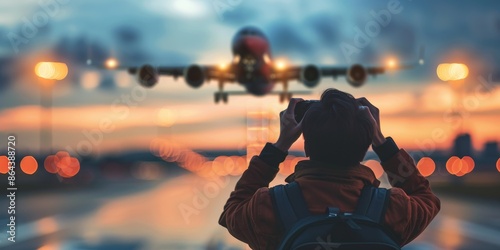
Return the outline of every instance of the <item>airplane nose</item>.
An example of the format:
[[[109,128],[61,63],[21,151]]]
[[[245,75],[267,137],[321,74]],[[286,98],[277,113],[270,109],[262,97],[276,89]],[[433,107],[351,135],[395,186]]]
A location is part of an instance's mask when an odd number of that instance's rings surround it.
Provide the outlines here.
[[[255,36],[245,36],[247,37],[242,37],[239,42],[237,42],[236,46],[236,50],[240,51],[240,53],[250,53],[256,55],[261,55],[267,52],[268,48],[268,43],[264,38]]]

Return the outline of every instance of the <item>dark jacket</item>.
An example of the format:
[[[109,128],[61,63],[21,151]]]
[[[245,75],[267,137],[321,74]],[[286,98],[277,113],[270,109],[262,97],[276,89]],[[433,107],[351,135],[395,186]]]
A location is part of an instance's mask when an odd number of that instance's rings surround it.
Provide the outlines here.
[[[275,177],[278,171],[278,166],[287,155],[268,143],[259,156],[254,156],[251,160],[249,167],[242,176],[224,207],[224,210],[219,220],[220,225],[225,226],[233,236],[246,243],[253,249],[276,249],[283,235],[274,212],[268,185]],[[403,150],[398,149],[392,138],[388,138],[386,143],[374,149],[381,159],[383,168],[386,172],[393,187],[390,191],[390,199],[385,218],[385,223],[399,239],[402,246],[410,242],[422,232],[436,215],[440,209],[440,201],[432,192],[428,182],[418,171],[412,158]],[[361,190],[367,182],[378,187],[380,183],[369,168],[361,164],[347,168],[336,168],[322,163],[306,160],[298,163],[293,174],[286,179],[287,182],[295,181],[299,183],[310,212],[314,214],[320,214],[325,212],[326,207],[338,207],[343,212],[351,212],[355,209]]]

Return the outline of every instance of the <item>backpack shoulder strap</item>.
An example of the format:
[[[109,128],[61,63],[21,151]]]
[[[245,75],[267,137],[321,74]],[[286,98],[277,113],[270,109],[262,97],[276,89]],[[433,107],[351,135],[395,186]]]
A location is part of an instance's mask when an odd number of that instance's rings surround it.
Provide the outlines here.
[[[355,212],[357,214],[366,216],[377,223],[381,223],[384,221],[385,211],[387,207],[389,199],[390,194],[390,190],[383,188],[377,188],[370,185],[366,185],[362,190]]]
[[[274,210],[280,220],[285,232],[288,232],[296,222],[303,218],[310,216],[307,205],[302,194],[300,187],[297,182],[293,182],[286,185],[279,185],[274,187],[270,189],[270,192],[273,203]]]

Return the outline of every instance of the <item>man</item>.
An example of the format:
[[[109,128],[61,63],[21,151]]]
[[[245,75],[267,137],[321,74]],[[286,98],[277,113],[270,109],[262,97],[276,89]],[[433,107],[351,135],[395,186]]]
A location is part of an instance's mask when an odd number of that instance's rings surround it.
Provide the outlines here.
[[[285,158],[290,147],[303,132],[305,153],[311,160],[298,162],[293,174],[286,179],[287,182],[297,181],[301,189],[309,210],[313,214],[325,213],[325,207],[337,207],[343,212],[350,212],[354,210],[363,187],[368,184],[378,187],[380,183],[369,168],[360,164],[370,145],[377,154],[392,186],[384,223],[396,236],[402,246],[416,238],[427,226],[440,210],[440,201],[432,192],[428,182],[418,171],[412,158],[403,149],[399,149],[391,137],[384,137],[380,129],[379,110],[365,98],[356,99],[349,94],[333,89],[328,89],[323,93],[319,102],[312,105],[298,124],[294,117],[295,105],[303,99],[291,99],[287,109],[280,114],[280,135],[275,144],[267,143],[259,156],[254,156],[229,198],[219,221],[233,236],[246,243],[253,249],[275,249],[279,246],[283,233],[274,210],[268,186],[278,172],[279,165]]]

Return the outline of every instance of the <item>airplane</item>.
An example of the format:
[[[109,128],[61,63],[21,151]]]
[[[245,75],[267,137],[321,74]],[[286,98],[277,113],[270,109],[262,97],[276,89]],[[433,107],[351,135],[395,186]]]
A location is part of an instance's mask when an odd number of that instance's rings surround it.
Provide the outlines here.
[[[397,65],[393,62],[386,67],[382,66],[366,67],[360,64],[354,64],[349,67],[339,67],[331,66],[321,67],[311,64],[303,66],[292,66],[288,67],[281,63],[273,61],[271,54],[269,41],[263,32],[257,28],[249,26],[241,29],[237,32],[232,41],[233,60],[229,65],[199,65],[195,64],[184,66],[161,66],[157,67],[147,64],[140,67],[128,67],[128,73],[137,75],[138,82],[144,87],[151,88],[158,82],[160,75],[171,76],[175,79],[182,76],[188,85],[194,88],[200,88],[205,81],[216,80],[218,84],[218,90],[214,95],[215,103],[223,102],[227,104],[229,95],[251,94],[257,96],[263,96],[267,94],[278,94],[280,102],[291,99],[293,94],[308,94],[309,92],[288,90],[289,81],[297,80],[310,89],[318,85],[322,77],[329,76],[335,78],[345,75],[348,83],[356,88],[364,85],[368,75],[384,74],[386,70],[407,69],[423,63],[423,58],[416,63],[408,65]],[[224,91],[225,83],[238,83],[244,86],[247,91]],[[283,91],[275,92],[271,91],[277,83],[283,83]],[[108,62],[108,68],[117,68],[117,61]],[[423,52],[421,47],[421,57]]]

